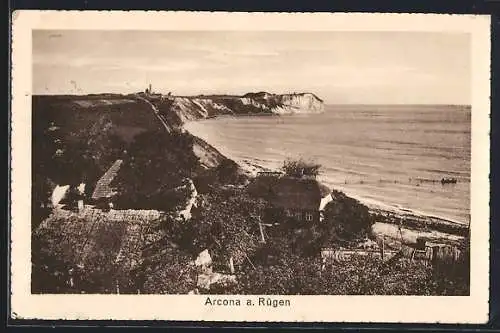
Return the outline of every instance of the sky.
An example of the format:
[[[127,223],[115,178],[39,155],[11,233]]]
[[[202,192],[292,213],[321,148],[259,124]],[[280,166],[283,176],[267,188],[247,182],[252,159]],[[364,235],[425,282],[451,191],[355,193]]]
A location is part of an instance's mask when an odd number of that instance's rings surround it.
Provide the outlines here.
[[[128,93],[142,91],[151,83],[154,91],[179,95],[218,94],[243,94],[253,91],[266,91],[274,93],[313,92],[330,104],[471,104],[471,80],[470,35],[461,33],[412,32],[372,32],[326,31],[322,32],[236,31],[232,32],[218,31],[207,32],[187,31],[69,31],[34,30],[33,35],[33,94],[48,94]]]

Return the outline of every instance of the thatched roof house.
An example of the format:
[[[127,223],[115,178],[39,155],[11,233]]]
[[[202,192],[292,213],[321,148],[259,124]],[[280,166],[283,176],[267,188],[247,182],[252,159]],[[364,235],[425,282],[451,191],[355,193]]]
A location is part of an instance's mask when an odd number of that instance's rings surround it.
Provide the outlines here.
[[[302,179],[283,177],[271,189],[272,196],[271,197],[271,202],[274,206],[279,207],[293,209],[297,209],[318,210],[321,197],[321,195],[318,183],[314,180],[310,179]]]
[[[111,185],[112,182],[118,173],[123,162],[121,159],[117,159],[111,166],[103,175],[97,182],[94,190],[92,196],[92,200],[107,199],[113,197],[117,193]]]
[[[319,184],[315,179],[307,178],[287,177],[289,176],[278,177],[262,176],[256,178],[248,187],[249,191],[252,195],[266,199],[270,205],[270,207],[298,220],[303,220],[309,222],[319,221],[319,209],[322,196]]]
[[[88,209],[82,214],[66,210],[56,210],[49,218],[45,219],[35,231],[34,236],[37,240],[36,244],[47,244],[36,251],[38,255],[58,256],[57,258],[85,273],[84,276],[98,277],[103,280],[92,280],[88,281],[80,280],[81,272],[75,278],[75,289],[68,291],[73,293],[83,291],[95,293],[137,292],[136,287],[129,282],[135,282],[135,270],[140,269],[143,262],[150,262],[152,266],[168,267],[172,265],[170,253],[176,251],[175,244],[168,239],[162,228],[157,228],[158,212],[141,210],[123,210],[111,212],[105,212],[95,209]],[[38,283],[34,293],[47,292],[45,288],[51,289],[57,286]],[[60,278],[58,283],[65,284]],[[49,270],[58,269],[49,266]],[[89,290],[89,286],[94,289]]]

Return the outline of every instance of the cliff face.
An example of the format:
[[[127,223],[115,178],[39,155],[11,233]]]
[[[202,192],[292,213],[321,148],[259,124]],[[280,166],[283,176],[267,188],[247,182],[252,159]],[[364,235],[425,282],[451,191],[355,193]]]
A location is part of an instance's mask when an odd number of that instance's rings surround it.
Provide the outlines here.
[[[322,100],[312,93],[299,93],[278,95],[264,92],[258,93],[251,93],[241,96],[213,95],[209,96],[181,97],[171,97],[168,111],[174,112],[179,120],[180,124],[193,120],[215,117],[221,115],[240,115],[263,114],[283,114],[306,113],[320,113],[324,111],[324,105]]]
[[[242,96],[218,95],[184,97],[180,96],[142,95],[138,96],[149,103],[168,129],[181,129],[186,122],[202,119],[212,118],[217,116],[228,115],[238,116],[253,115],[291,114],[320,113],[324,111],[323,101],[312,93],[299,93],[278,95],[265,92],[249,93]],[[226,159],[217,150],[197,137],[194,142],[194,154],[199,157],[202,165],[207,168],[215,167]]]
[[[324,106],[323,101],[313,94],[309,93],[305,93],[303,94],[299,94],[281,95],[280,97],[282,106],[280,106],[274,109],[273,112],[278,113],[284,114],[291,113],[320,113],[324,111]]]

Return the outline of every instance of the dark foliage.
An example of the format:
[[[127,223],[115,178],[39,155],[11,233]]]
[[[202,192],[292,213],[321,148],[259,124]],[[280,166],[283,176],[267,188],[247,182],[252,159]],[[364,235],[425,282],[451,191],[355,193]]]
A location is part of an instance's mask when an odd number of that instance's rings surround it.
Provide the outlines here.
[[[209,249],[214,258],[222,267],[221,268],[227,270],[228,259],[232,256],[236,265],[242,264],[252,255],[259,243],[260,237],[258,224],[260,220],[260,212],[263,207],[263,201],[249,197],[243,190],[222,190],[214,188],[210,193],[201,195],[201,206],[193,215],[185,234],[191,239],[191,250],[196,254],[205,249]]]
[[[115,263],[113,254],[125,229],[119,225],[107,223],[100,218],[93,221],[88,221],[82,218],[75,218],[71,220],[64,218],[52,218],[50,227],[44,227],[33,236],[32,254],[32,292],[37,293],[56,293],[61,292],[72,293],[76,292],[97,293],[109,293],[115,290],[115,279],[118,269]],[[90,224],[91,233],[85,237],[79,237],[81,228]],[[92,251],[85,252],[85,246],[92,246]],[[90,241],[88,237],[94,238]]]
[[[320,260],[308,258],[293,254],[280,253],[271,265],[257,264],[255,268],[249,269],[238,276],[238,285],[223,291],[223,293],[232,294],[236,293],[240,294],[329,295],[467,295],[465,284],[450,277],[446,279],[433,275],[432,267],[427,267],[420,264],[401,261],[389,267],[385,270],[381,270],[381,262],[375,258],[367,257],[354,257],[347,261],[328,264],[322,267]]]
[[[128,148],[122,168],[115,179],[119,194],[116,202],[121,206],[132,208],[171,210],[184,203],[190,192],[186,180],[197,166],[197,159],[192,150],[192,138],[189,134],[177,133],[170,134],[166,133],[155,133],[147,132],[137,136],[135,140]]]
[[[93,184],[117,158],[121,157],[124,151],[137,135],[146,131],[153,132],[163,131],[149,106],[144,103],[139,103],[129,96],[113,94],[99,94],[87,96],[34,96],[32,100],[33,114],[33,143],[32,155],[33,163],[33,198],[38,201],[46,195],[44,183],[51,182],[61,185],[69,184],[73,185],[83,182]],[[33,211],[34,221],[44,212]],[[40,206],[39,202],[33,205],[34,209]]]
[[[214,169],[217,181],[223,184],[241,184],[248,179],[242,174],[238,164],[233,161],[229,159],[225,159]]]
[[[319,173],[321,166],[322,165],[311,162],[305,161],[301,159],[288,159],[284,161],[282,168],[286,175],[295,177],[312,176],[316,177]]]
[[[341,192],[333,190],[331,195],[335,198],[324,207],[324,220],[322,226],[325,245],[331,245],[338,244],[342,245],[343,240],[347,242],[366,237],[369,233],[371,227],[374,222],[373,218],[370,214],[368,208],[356,200],[347,196]]]
[[[160,115],[164,118],[167,123],[168,124],[174,128],[178,128],[178,127],[182,126],[182,121],[181,119],[172,107],[173,105],[174,99],[172,98],[165,98],[152,102],[155,104],[159,111]]]
[[[211,293],[270,294],[403,295],[467,295],[469,291],[469,244],[462,244],[466,255],[460,263],[443,263],[430,267],[402,260],[386,265],[371,257],[355,257],[347,261],[322,265],[318,255],[323,246],[347,246],[353,241],[366,237],[373,222],[367,207],[337,191],[332,191],[335,199],[325,207],[324,223],[311,225],[281,215],[271,218],[283,222],[277,226],[258,227],[267,206],[264,201],[248,195],[245,189],[229,186],[243,184],[246,180],[235,163],[225,159],[213,170],[202,170],[193,151],[193,137],[176,131],[165,134],[146,103],[123,102],[124,95],[111,96],[95,95],[73,102],[74,97],[34,98],[34,153],[34,211],[39,221],[47,216],[51,209],[48,198],[55,184],[77,184],[82,181],[93,182],[118,158],[125,159],[122,168],[115,181],[120,194],[117,202],[128,208],[150,208],[175,212],[190,194],[186,179],[195,176],[195,184],[200,195],[190,223],[180,223],[167,213],[158,221],[110,221],[104,214],[90,220],[82,217],[60,218],[52,217],[32,235],[32,293],[156,293],[184,294],[196,287],[196,272],[191,260],[202,250],[209,249],[217,271],[227,272],[230,257],[237,267],[238,285],[230,288],[210,290]],[[299,160],[287,160],[282,168],[288,176],[318,176],[320,165]],[[173,109],[171,99],[154,100],[164,119],[175,128],[181,125],[181,120]],[[216,100],[239,113],[267,113],[267,109],[243,104],[241,100],[221,97]],[[100,100],[105,97],[113,100],[106,104]],[[271,102],[270,107],[279,106],[279,101]],[[134,229],[126,223],[137,223]]]
[[[225,158],[214,168],[204,169],[200,168],[196,171],[193,180],[197,190],[200,193],[208,193],[215,186],[222,186],[229,185],[231,186],[236,185],[236,186],[245,184],[249,179],[249,177],[243,173],[239,166],[232,160]]]

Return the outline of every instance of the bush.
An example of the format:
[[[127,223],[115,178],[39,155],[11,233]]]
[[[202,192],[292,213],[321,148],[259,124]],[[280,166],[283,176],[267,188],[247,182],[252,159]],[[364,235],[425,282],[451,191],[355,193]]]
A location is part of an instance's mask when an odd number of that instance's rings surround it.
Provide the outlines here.
[[[308,162],[301,159],[294,160],[292,159],[288,159],[284,161],[282,168],[283,171],[286,175],[295,177],[312,176],[316,177],[319,173],[321,166],[322,165],[311,162]]]
[[[326,244],[324,245],[336,244],[343,239],[349,241],[363,238],[369,234],[372,225],[374,221],[367,207],[356,200],[347,196],[341,192],[333,190],[332,195],[334,199],[325,206],[324,211],[324,221],[323,226]]]
[[[191,240],[192,252],[197,253],[208,248],[214,258],[214,266],[218,257],[227,268],[227,260],[232,255],[235,265],[240,264],[253,254],[260,240],[258,224],[260,220],[260,212],[263,207],[263,201],[251,198],[243,190],[224,190],[213,188],[209,193],[200,195],[201,202],[200,206],[194,213],[185,233]]]
[[[457,279],[451,279],[455,284],[449,283],[447,291],[442,289],[442,281],[433,276],[432,268],[417,263],[399,262],[381,271],[381,261],[370,257],[354,257],[344,262],[326,265],[322,271],[320,259],[310,259],[292,255],[281,257],[279,262],[272,266],[256,265],[255,269],[251,269],[238,276],[239,285],[223,292],[229,294],[233,293],[244,294],[321,295],[463,295],[463,285]]]
[[[121,205],[133,208],[167,210],[172,210],[185,202],[189,194],[182,188],[186,186],[185,179],[191,177],[193,170],[197,167],[198,159],[194,154],[192,137],[188,134],[178,133],[162,133],[146,132],[137,136],[135,141],[131,144],[121,169],[114,181],[117,186],[119,195],[117,200]]]

